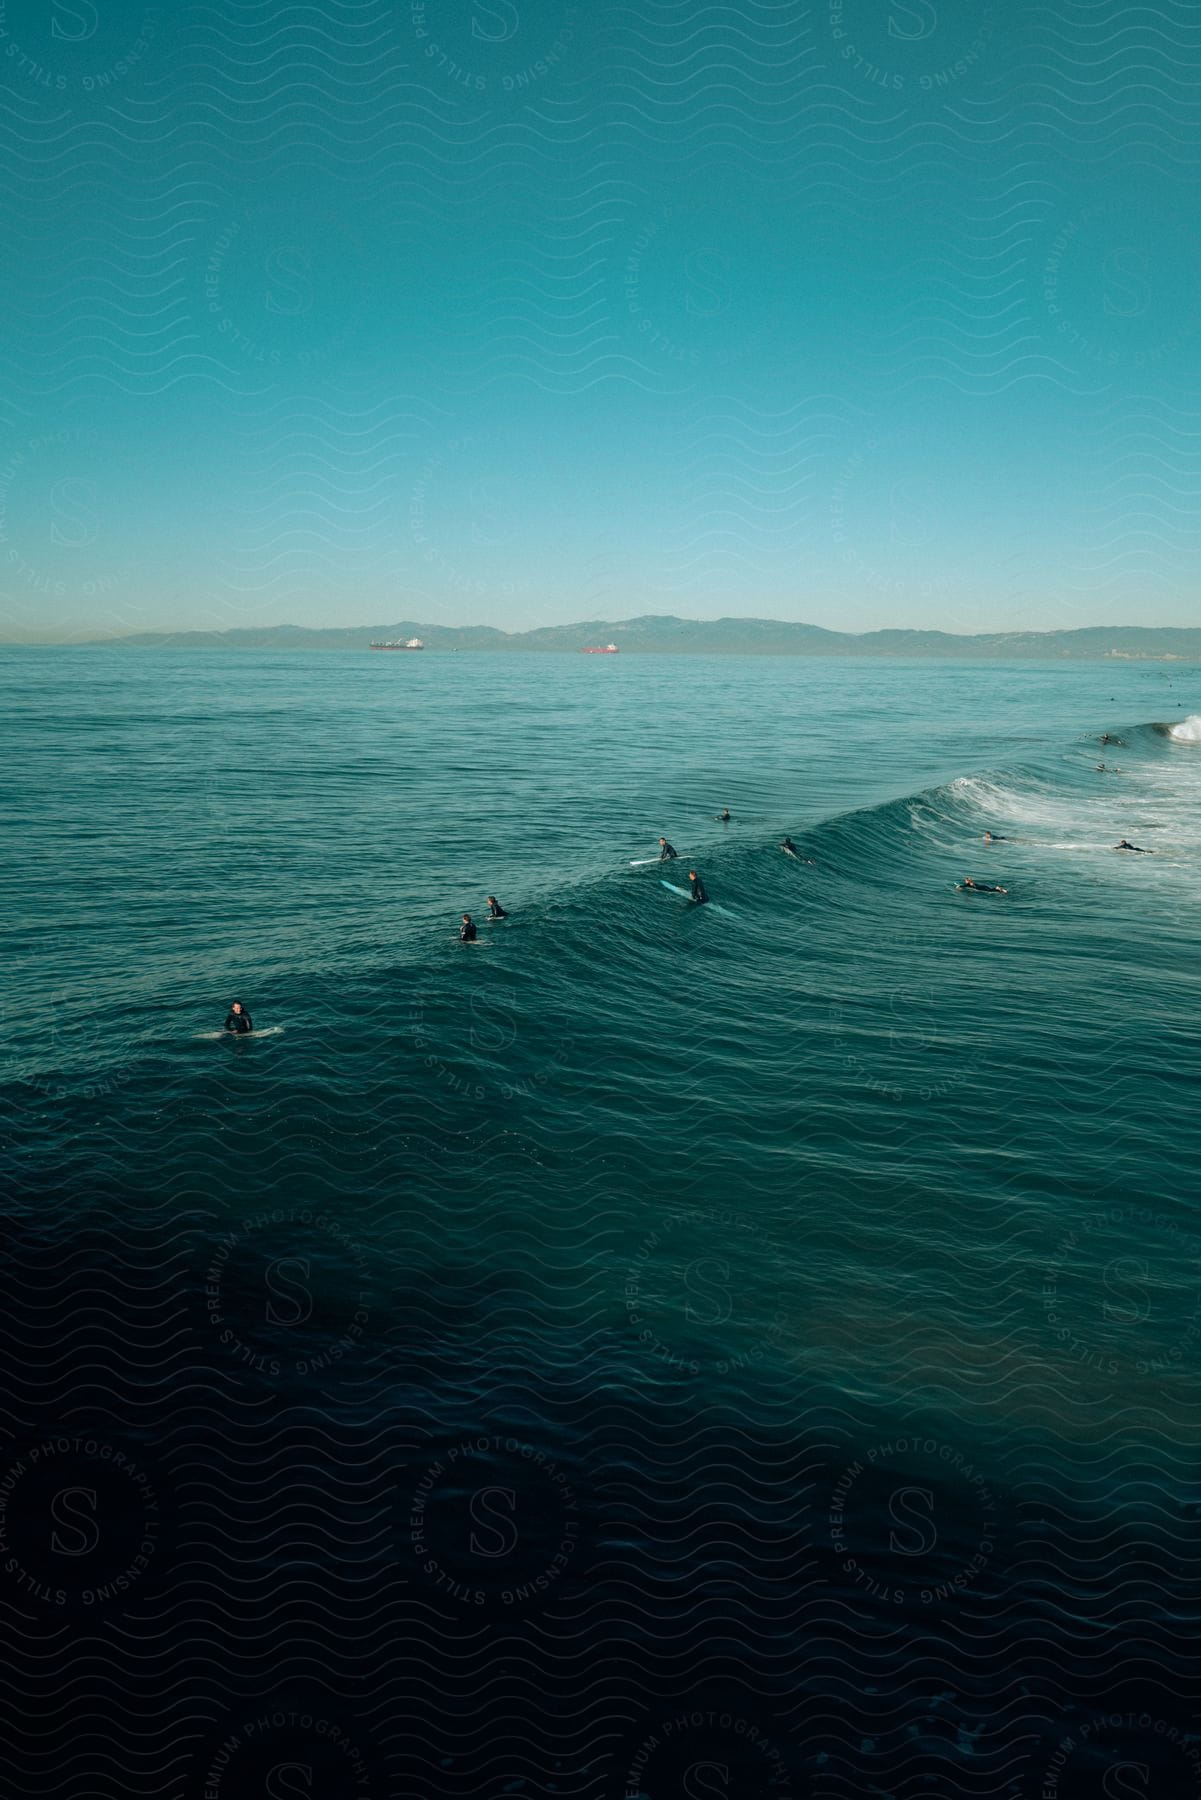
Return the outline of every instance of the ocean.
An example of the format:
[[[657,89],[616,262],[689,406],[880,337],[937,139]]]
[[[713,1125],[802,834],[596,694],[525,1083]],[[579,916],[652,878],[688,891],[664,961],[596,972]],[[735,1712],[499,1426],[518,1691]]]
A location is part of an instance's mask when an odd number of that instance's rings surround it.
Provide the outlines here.
[[[684,1797],[1198,1794],[1199,1251],[1196,1061],[1201,944],[1201,670],[1181,664],[198,652],[74,648],[1,652],[4,1265],[0,1586],[9,1620],[12,1791],[226,1800],[268,1795],[680,1800]],[[511,915],[461,946],[457,922],[492,893]],[[662,886],[698,869],[714,904],[697,908]],[[253,1036],[220,1031],[232,998],[252,1012]],[[666,834],[681,860],[642,866]]]

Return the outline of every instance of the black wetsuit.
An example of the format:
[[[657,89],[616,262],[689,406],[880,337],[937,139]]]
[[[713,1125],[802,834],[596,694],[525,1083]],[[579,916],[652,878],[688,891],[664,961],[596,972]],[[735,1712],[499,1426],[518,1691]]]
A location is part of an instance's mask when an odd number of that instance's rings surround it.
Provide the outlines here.
[[[489,916],[493,919],[504,919],[508,917],[507,912],[498,903],[489,902]]]
[[[467,920],[460,925],[459,938],[461,942],[474,942],[477,937],[477,929],[473,921]]]
[[[973,881],[960,884],[962,891],[986,893],[1004,893],[1004,889],[999,886],[980,884]]]
[[[1144,854],[1152,853],[1144,848],[1132,845],[1124,841],[1116,846],[1115,849]]]
[[[227,1017],[224,1029],[229,1032],[240,1034],[252,1032],[253,1028],[251,1019],[249,1014],[244,1010],[239,1013],[230,1012]]]
[[[678,854],[669,842],[665,841],[662,846],[660,852],[659,860],[667,860],[676,859]]]
[[[797,850],[790,837],[786,837],[780,846],[782,850],[794,856],[798,855]]]
[[[709,897],[700,876],[694,876],[690,882],[691,896],[694,902],[703,904],[707,902]]]

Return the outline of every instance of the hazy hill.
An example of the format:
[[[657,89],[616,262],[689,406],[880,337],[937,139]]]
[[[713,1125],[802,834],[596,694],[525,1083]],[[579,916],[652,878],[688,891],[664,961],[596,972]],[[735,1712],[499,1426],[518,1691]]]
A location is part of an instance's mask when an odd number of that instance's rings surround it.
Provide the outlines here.
[[[613,640],[624,654],[776,654],[958,658],[1122,658],[1201,660],[1201,628],[1098,626],[1065,631],[965,634],[895,629],[851,635],[804,623],[738,618],[697,621],[666,615],[646,615],[623,621],[593,621],[510,633],[488,626],[447,627],[407,620],[362,627],[318,629],[290,626],[240,628],[216,632],[146,633],[104,641],[118,647],[365,650],[373,640],[421,637],[428,652],[467,651],[524,651],[571,652]]]

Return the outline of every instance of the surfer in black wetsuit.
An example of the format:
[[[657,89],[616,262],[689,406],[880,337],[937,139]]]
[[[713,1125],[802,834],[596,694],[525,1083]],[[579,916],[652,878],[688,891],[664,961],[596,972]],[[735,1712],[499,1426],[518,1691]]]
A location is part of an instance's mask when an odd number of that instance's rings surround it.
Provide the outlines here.
[[[780,846],[784,852],[794,857],[800,856],[797,849],[790,836],[786,835]]]
[[[508,917],[507,912],[500,905],[495,896],[489,895],[487,898],[490,918],[503,920]]]
[[[1104,732],[1099,741],[1103,744],[1113,743],[1124,747],[1123,740]]]
[[[669,860],[677,858],[678,854],[665,837],[660,836],[659,841],[660,847],[660,855],[659,860]]]
[[[463,942],[475,942],[477,937],[477,929],[469,913],[465,913],[462,917],[462,922],[459,929],[459,939]]]
[[[689,877],[691,897],[694,902],[700,904],[706,903],[709,898],[703,882],[695,870],[689,870]]]
[[[1127,851],[1136,853],[1149,854],[1155,853],[1142,847],[1135,846],[1123,838],[1114,848],[1121,851]]]
[[[986,830],[983,836],[983,841],[986,843],[1001,841],[1007,841],[1004,837]]]
[[[224,1029],[228,1032],[239,1034],[250,1033],[253,1029],[251,1017],[240,1002],[235,1000],[231,1004],[229,1013],[225,1021]]]
[[[718,816],[721,822],[731,822],[731,815],[728,806],[723,808],[722,812]]]
[[[979,884],[970,878],[965,878],[961,885],[963,889],[970,890],[974,892],[988,893],[1007,894],[1007,889],[1003,887],[983,884]]]

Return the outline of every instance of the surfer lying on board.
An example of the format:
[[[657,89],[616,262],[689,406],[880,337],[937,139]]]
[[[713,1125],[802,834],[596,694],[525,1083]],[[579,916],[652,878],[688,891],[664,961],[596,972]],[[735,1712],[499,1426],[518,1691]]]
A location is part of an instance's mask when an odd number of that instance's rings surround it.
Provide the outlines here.
[[[1003,887],[977,883],[970,878],[965,878],[960,885],[961,889],[984,893],[1007,894],[1007,889]]]
[[[689,880],[692,900],[700,905],[707,902],[709,898],[703,882],[695,870],[689,870]]]
[[[235,1000],[231,1003],[230,1010],[225,1022],[224,1029],[228,1032],[243,1034],[251,1032],[253,1027],[251,1018],[241,1002]]]
[[[1099,741],[1104,744],[1111,743],[1125,747],[1122,740],[1105,732],[1101,736]]]
[[[988,843],[999,841],[1007,841],[1004,837],[986,830],[983,836],[983,842]]]
[[[501,907],[495,896],[490,895],[486,897],[489,910],[489,918],[502,920],[508,917],[506,910]]]
[[[786,835],[781,844],[780,847],[784,852],[794,857],[800,856],[797,848],[789,836]]]
[[[665,837],[661,836],[658,841],[660,845],[660,855],[659,860],[669,860],[677,858],[678,854]]]
[[[477,937],[477,929],[469,913],[463,913],[459,932],[459,940],[463,942],[475,942]]]
[[[1145,854],[1152,854],[1155,853],[1142,847],[1135,846],[1123,838],[1118,844],[1113,847],[1117,850]]]

